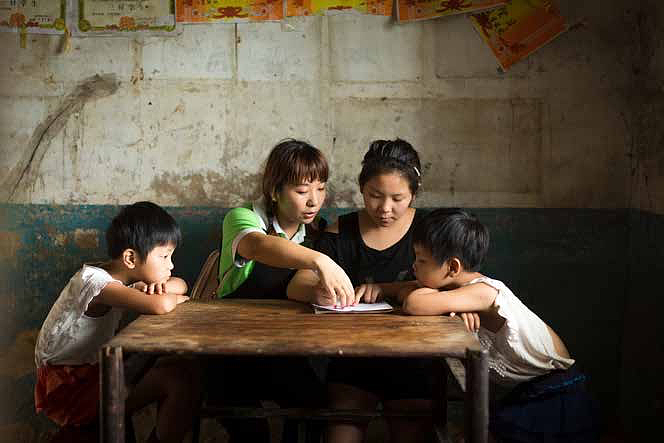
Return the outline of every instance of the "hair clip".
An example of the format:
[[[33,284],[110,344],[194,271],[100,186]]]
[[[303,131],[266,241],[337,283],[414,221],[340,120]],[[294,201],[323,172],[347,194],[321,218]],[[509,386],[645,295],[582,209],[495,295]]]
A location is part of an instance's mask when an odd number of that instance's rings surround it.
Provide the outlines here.
[[[413,166],[414,169],[418,177],[422,177],[421,176],[420,172],[417,167]]]

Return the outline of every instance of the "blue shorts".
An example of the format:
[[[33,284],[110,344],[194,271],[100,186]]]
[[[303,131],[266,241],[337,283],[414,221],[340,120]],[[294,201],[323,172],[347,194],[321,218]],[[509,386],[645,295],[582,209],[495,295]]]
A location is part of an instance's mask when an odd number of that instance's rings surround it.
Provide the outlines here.
[[[492,411],[490,421],[490,430],[495,440],[501,443],[584,443],[597,442],[599,438],[599,421],[598,406],[585,389],[585,376],[574,365],[567,370],[557,370],[520,384],[499,401]]]

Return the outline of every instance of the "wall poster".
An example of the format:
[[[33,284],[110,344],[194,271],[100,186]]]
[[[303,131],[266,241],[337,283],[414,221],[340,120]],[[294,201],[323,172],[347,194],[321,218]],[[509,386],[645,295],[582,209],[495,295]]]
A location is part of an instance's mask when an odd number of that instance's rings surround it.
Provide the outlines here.
[[[169,32],[175,30],[175,9],[174,0],[78,0],[78,17],[77,21],[78,31],[82,33],[105,33],[141,31],[165,31]]]
[[[0,0],[0,30],[25,32],[34,33],[63,33],[65,29],[66,7],[66,0]]]
[[[284,0],[177,0],[176,14],[177,22],[189,23],[212,22],[236,22],[282,20],[284,16]]]
[[[319,15],[337,12],[352,11],[373,15],[392,16],[393,4],[392,0],[286,0],[287,6],[287,16],[298,16]]]
[[[397,20],[400,22],[406,22],[447,16],[452,15],[472,12],[476,12],[505,5],[509,0],[397,0]]]
[[[494,53],[502,69],[506,70],[515,63],[523,59],[568,29],[555,0],[511,0],[505,6],[489,11],[472,14],[471,19],[476,29]]]

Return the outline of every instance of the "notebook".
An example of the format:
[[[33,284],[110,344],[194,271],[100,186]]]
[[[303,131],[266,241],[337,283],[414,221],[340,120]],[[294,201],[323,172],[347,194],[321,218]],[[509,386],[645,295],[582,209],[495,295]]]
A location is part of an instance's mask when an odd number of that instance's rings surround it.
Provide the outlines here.
[[[380,302],[378,303],[362,303],[352,306],[343,307],[325,306],[314,304],[312,304],[315,314],[324,313],[383,313],[392,311],[393,307],[387,302]]]

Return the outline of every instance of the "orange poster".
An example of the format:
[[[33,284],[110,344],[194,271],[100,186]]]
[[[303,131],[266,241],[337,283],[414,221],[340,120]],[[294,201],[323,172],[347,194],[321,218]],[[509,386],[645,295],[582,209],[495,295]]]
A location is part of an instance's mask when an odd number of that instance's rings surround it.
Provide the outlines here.
[[[489,11],[474,14],[470,17],[474,26],[495,54],[502,69],[506,70],[515,63],[521,60],[568,29],[565,20],[562,16],[555,0],[510,0],[505,6]]]
[[[392,0],[285,0],[287,5],[286,16],[297,16],[320,15],[340,11],[355,11],[367,14],[388,16],[392,16]]]
[[[186,23],[213,22],[235,22],[281,20],[284,16],[284,0],[176,0],[176,21]]]
[[[509,0],[397,0],[397,20],[400,22],[406,22],[441,17],[458,14],[481,11],[505,5]]]

